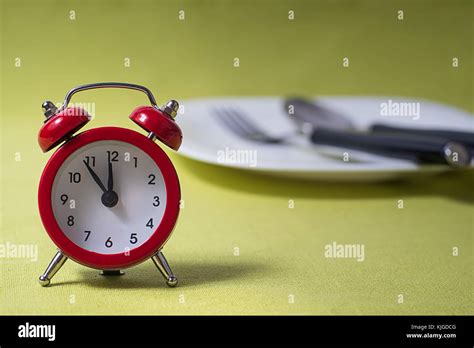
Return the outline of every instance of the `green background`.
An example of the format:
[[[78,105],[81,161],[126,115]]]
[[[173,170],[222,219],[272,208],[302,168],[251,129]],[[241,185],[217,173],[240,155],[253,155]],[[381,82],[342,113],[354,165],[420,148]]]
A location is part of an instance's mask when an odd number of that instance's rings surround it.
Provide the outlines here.
[[[1,261],[0,314],[473,314],[473,171],[380,184],[332,184],[271,178],[202,164],[170,154],[180,176],[185,205],[172,238],[163,250],[181,283],[176,289],[168,289],[150,260],[132,269],[120,278],[103,278],[98,272],[68,261],[54,279],[51,288],[41,288],[36,281],[56,250],[40,223],[36,202],[38,178],[51,153],[41,154],[36,137],[43,120],[40,104],[47,99],[60,103],[69,89],[80,84],[103,81],[125,81],[149,86],[161,104],[171,97],[180,100],[197,97],[237,95],[392,95],[429,98],[474,112],[472,83],[473,1],[49,1],[1,0],[1,243],[37,244],[39,252],[38,262],[4,257]],[[133,108],[147,102],[143,95],[126,91],[106,90],[78,95],[74,102],[94,102],[97,116],[86,128],[110,125],[138,128],[126,118]],[[324,258],[324,245],[332,243],[365,243],[365,261]],[[342,57],[350,57],[350,68],[342,68]],[[240,68],[233,68],[233,57],[240,57]],[[452,68],[452,57],[459,57],[459,68]],[[178,10],[185,10],[185,21],[178,20]],[[404,21],[397,20],[397,10],[404,10]],[[288,10],[295,10],[295,20],[288,21]],[[125,57],[131,58],[131,67],[123,67]],[[69,10],[76,11],[76,20],[69,20]],[[404,199],[404,209],[397,209],[398,199]],[[452,247],[459,247],[459,256],[452,256]],[[295,209],[288,209],[288,200],[294,200]],[[399,293],[404,295],[404,304],[397,303]],[[16,57],[21,58],[21,67],[14,67]],[[240,256],[234,256],[234,247],[239,247]],[[200,117],[186,114],[179,117]]]

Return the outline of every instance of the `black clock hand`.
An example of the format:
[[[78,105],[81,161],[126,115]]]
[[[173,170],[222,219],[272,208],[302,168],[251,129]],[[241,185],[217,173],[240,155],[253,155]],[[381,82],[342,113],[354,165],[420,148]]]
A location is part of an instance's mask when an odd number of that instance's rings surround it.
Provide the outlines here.
[[[108,168],[108,185],[107,190],[108,192],[112,192],[113,190],[113,172],[112,163],[113,162],[109,161]]]
[[[100,179],[97,175],[89,165],[85,159],[84,161],[83,161],[91,175],[94,180],[98,185],[104,193],[108,191],[106,189],[105,187],[102,183]]]
[[[108,167],[108,176],[107,191],[103,193],[101,200],[105,207],[111,208],[118,204],[119,198],[117,194],[113,189],[113,169],[112,162],[109,158]]]

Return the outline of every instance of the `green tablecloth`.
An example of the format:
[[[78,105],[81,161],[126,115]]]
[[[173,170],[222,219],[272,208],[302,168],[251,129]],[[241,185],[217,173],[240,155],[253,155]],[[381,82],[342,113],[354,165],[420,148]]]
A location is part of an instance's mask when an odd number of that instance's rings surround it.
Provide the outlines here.
[[[151,261],[130,269],[120,278],[103,278],[95,271],[68,261],[54,279],[51,288],[41,288],[36,281],[56,250],[40,223],[36,200],[38,179],[50,154],[42,154],[37,144],[37,132],[42,123],[41,103],[47,98],[60,103],[67,90],[79,84],[102,81],[125,81],[147,85],[162,103],[170,97],[182,100],[192,97],[226,95],[396,95],[427,98],[474,111],[472,81],[473,1],[148,1],[25,1],[1,0],[1,228],[0,243],[35,244],[39,252],[37,262],[22,258],[1,258],[0,314],[441,314],[473,314],[473,173],[466,172],[385,184],[334,184],[278,179],[204,165],[171,154],[181,179],[184,205],[177,228],[164,250],[181,283],[176,289],[168,289]],[[95,103],[96,117],[87,128],[110,124],[137,129],[126,117],[134,107],[147,101],[140,94],[123,91],[99,91],[81,95],[74,101]],[[324,246],[333,242],[365,244],[365,261],[324,258]],[[342,58],[349,57],[350,67],[342,67]],[[452,58],[459,58],[459,68],[452,67]],[[235,57],[240,58],[240,68],[233,67]],[[399,9],[404,11],[404,20],[397,19]],[[288,20],[288,11],[294,11],[294,20]],[[398,200],[404,200],[404,209],[398,209]],[[185,20],[179,20],[180,10],[184,10]],[[294,209],[289,209],[288,200],[294,200]],[[453,257],[453,248],[458,248],[459,254]]]

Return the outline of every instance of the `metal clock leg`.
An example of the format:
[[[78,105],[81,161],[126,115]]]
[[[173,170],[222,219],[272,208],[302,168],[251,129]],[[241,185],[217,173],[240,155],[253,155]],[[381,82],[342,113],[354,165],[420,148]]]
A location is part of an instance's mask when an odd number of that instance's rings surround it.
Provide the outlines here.
[[[49,285],[52,278],[63,265],[68,258],[68,257],[63,254],[59,249],[48,266],[43,274],[39,278],[39,283],[44,287]]]
[[[166,282],[169,287],[173,287],[177,285],[178,281],[178,280],[173,273],[165,257],[161,251],[159,251],[154,255],[152,256],[152,260],[163,276],[165,278]]]

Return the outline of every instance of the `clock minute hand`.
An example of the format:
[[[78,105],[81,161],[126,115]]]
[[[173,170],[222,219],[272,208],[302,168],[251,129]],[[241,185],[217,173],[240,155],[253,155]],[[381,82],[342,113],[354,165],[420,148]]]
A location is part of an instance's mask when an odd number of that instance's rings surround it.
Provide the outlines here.
[[[107,190],[108,192],[112,192],[113,190],[113,172],[112,163],[113,162],[109,161],[108,168],[108,185]]]
[[[85,159],[84,161],[83,161],[91,175],[94,180],[98,185],[104,193],[108,191],[106,189],[105,187],[102,183],[100,179],[97,175],[89,165]]]

